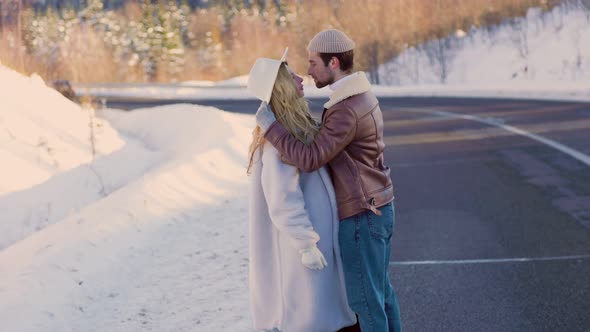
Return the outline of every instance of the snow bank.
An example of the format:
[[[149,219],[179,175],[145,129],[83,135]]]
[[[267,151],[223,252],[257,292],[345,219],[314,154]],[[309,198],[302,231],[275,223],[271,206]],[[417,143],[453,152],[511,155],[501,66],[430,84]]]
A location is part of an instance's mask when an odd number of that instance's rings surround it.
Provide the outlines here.
[[[78,165],[26,190],[14,191],[0,197],[2,216],[0,234],[5,246],[0,252],[0,321],[6,331],[212,331],[217,330],[246,331],[250,325],[247,297],[247,206],[245,170],[250,133],[254,124],[252,116],[229,114],[214,108],[189,105],[177,105],[127,112],[105,110],[98,113],[105,128],[110,128],[119,145],[92,162]],[[20,107],[29,122],[35,123],[64,103],[63,97],[55,95],[56,103]],[[40,83],[36,92],[41,96],[54,94]],[[75,127],[76,117],[63,119],[63,126]],[[45,221],[32,227],[37,217]],[[5,110],[4,100],[0,99],[0,109]],[[0,72],[0,80],[7,74]],[[13,88],[12,93],[23,92]],[[9,156],[15,152],[6,149]]]
[[[537,85],[558,87],[575,85],[579,88],[585,87],[589,94],[590,80],[590,14],[583,9],[564,4],[546,13],[535,8],[529,9],[526,17],[514,19],[499,26],[473,30],[466,34],[460,31],[455,36],[430,42],[407,50],[389,62],[380,67],[380,77],[385,84],[411,86],[439,84],[458,85],[469,90],[469,86],[476,90],[493,86],[495,90],[514,91],[511,85],[516,83],[517,87],[529,86],[529,90],[535,89]],[[488,94],[494,90],[485,90]]]
[[[0,174],[0,196],[13,191],[25,189],[42,182],[59,173],[89,162],[93,159],[90,137],[90,111],[82,109],[76,104],[66,99],[56,91],[48,88],[39,76],[25,77],[1,65],[0,66],[0,155],[3,170]],[[95,147],[97,155],[106,155],[122,147],[123,142],[114,130],[107,124],[97,120],[94,124]]]

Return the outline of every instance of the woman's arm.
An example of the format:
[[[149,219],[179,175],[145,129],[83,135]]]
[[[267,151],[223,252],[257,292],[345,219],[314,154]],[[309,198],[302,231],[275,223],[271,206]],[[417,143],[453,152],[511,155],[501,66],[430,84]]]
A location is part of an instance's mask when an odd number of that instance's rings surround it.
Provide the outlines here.
[[[303,193],[300,187],[299,180],[299,173],[296,167],[281,162],[278,151],[267,142],[263,147],[262,162],[262,172],[261,177],[263,190],[268,206],[270,218],[279,231],[287,235],[296,249],[301,250],[315,246],[319,239],[319,235],[315,232],[305,207]]]

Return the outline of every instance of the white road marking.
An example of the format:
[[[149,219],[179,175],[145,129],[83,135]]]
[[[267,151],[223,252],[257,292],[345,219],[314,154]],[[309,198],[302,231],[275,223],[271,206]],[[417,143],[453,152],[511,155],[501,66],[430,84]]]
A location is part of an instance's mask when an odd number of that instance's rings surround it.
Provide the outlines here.
[[[505,120],[498,118],[483,118],[471,115],[450,112],[429,110],[401,109],[400,111],[434,114],[445,117],[462,119],[474,121],[498,127],[513,133],[524,136],[549,146],[578,160],[590,167],[590,156],[584,154],[576,150],[542,136],[531,133],[516,127],[504,124]]]
[[[469,264],[479,264],[502,263],[515,263],[526,262],[549,261],[571,260],[586,259],[590,259],[590,255],[574,255],[572,256],[564,256],[542,257],[518,258],[485,259],[478,259],[456,260],[446,260],[414,261],[409,261],[389,262],[389,266],[396,266],[419,265],[446,265]]]
[[[456,118],[474,121],[501,128],[513,133],[524,136],[549,146],[578,160],[590,167],[590,156],[584,154],[576,150],[544,137],[526,131],[516,127],[504,124],[505,120],[498,118],[483,118],[471,115],[453,113],[451,112],[427,110],[403,109],[400,111],[434,114],[445,117],[452,118]],[[590,259],[590,255],[572,255],[570,256],[530,257],[516,258],[482,259],[452,260],[407,261],[389,262],[390,266],[427,265],[443,265],[466,264],[482,264],[505,263],[535,262],[540,261],[550,261],[571,260]]]
[[[487,161],[492,161],[496,159],[492,157],[483,157],[481,158],[465,158],[442,160],[407,163],[388,163],[392,168],[407,167],[424,167],[422,166],[430,167],[434,165],[438,165],[457,164],[455,163],[463,164],[471,162],[477,163],[481,163]]]

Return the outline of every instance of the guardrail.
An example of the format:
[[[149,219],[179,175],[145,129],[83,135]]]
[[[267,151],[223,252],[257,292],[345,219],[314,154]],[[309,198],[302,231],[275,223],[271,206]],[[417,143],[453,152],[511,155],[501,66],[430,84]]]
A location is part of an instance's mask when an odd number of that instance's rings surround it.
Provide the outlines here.
[[[114,100],[192,100],[215,99],[250,99],[254,98],[247,90],[245,85],[241,85],[237,83],[182,82],[184,83],[71,83],[75,96],[82,98],[88,96],[94,98],[106,98],[111,101]]]
[[[144,88],[171,88],[175,89],[182,88],[192,88],[205,89],[209,88],[214,89],[230,89],[245,88],[245,85],[233,84],[224,84],[222,83],[218,84],[196,83],[81,83],[71,82],[74,89],[79,88],[83,89],[104,88],[121,89]]]

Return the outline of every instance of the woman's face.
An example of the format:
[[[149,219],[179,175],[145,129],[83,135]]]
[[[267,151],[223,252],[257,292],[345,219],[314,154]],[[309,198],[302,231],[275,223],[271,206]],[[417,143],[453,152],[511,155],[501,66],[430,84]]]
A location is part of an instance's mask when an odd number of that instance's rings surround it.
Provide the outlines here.
[[[287,68],[293,79],[293,82],[296,89],[299,97],[303,97],[304,96],[303,83],[302,85],[303,80],[301,77],[294,73],[290,67],[288,65]]]

